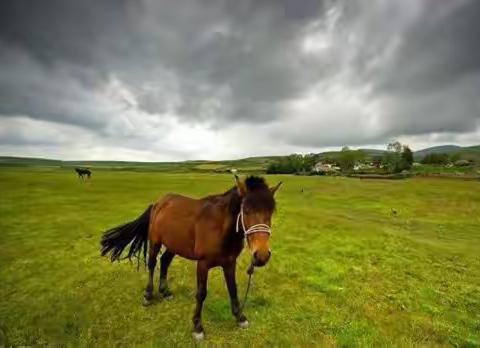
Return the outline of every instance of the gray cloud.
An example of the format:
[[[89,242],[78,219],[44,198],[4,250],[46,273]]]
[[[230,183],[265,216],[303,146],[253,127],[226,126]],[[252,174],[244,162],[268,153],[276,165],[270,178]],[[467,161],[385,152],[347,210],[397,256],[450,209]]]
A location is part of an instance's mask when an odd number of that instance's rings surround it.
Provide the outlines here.
[[[380,144],[393,137],[472,133],[479,128],[480,106],[477,99],[480,76],[479,24],[480,6],[477,1],[416,0],[334,1],[299,0],[270,1],[184,0],[174,1],[131,0],[115,1],[81,1],[59,0],[35,1],[14,0],[0,3],[0,77],[0,127],[10,130],[1,144],[21,148],[27,124],[19,121],[18,116],[47,122],[50,128],[75,127],[89,145],[113,149],[117,146],[144,154],[146,158],[159,157],[178,158],[228,156],[239,151],[217,148],[228,147],[237,124],[250,130],[247,134],[261,137],[263,144],[256,147],[268,152],[309,149],[346,144]],[[38,123],[28,123],[31,131],[46,132]],[[206,137],[217,142],[200,146]],[[253,150],[245,147],[244,153],[250,155]],[[68,146],[76,147],[74,136]]]
[[[480,26],[477,21],[480,16],[480,5],[479,1],[461,2],[430,1],[430,8],[422,13],[412,26],[407,29],[403,38],[403,43],[397,54],[392,61],[388,71],[380,78],[379,89],[397,93],[402,92],[408,94],[429,93],[433,90],[447,88],[461,79],[472,74],[476,75],[480,73]],[[439,5],[443,3],[446,8]]]

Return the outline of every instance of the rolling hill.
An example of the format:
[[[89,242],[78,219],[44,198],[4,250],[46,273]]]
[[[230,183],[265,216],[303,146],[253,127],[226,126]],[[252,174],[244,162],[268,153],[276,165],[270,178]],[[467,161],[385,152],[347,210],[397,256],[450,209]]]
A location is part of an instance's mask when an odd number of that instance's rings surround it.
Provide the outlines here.
[[[252,157],[235,160],[215,161],[199,160],[176,162],[147,162],[113,161],[67,161],[37,158],[19,157],[0,156],[0,167],[22,167],[45,168],[55,168],[72,169],[76,167],[87,167],[96,170],[148,171],[169,172],[176,172],[180,173],[189,172],[228,172],[231,168],[235,168],[244,173],[248,173],[263,172],[271,161],[272,161],[280,156],[274,156]]]
[[[424,149],[414,152],[414,160],[418,161],[430,154],[434,154],[443,153],[450,154],[448,155],[458,154],[459,158],[478,160],[480,160],[480,145],[465,147],[454,145],[445,145],[441,146],[437,146]]]
[[[454,153],[458,152],[462,150],[462,147],[454,145],[441,145],[443,146],[439,146],[431,147],[417,151],[414,152],[414,157],[420,159],[430,154],[447,153],[447,154]]]

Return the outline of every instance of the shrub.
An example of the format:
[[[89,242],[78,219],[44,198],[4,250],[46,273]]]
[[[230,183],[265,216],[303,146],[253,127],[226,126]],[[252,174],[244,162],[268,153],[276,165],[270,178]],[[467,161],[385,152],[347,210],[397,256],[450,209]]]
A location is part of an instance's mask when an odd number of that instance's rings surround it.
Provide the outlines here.
[[[426,164],[436,164],[443,165],[448,163],[449,162],[449,158],[448,154],[444,153],[431,153],[427,155],[422,159],[421,163]]]

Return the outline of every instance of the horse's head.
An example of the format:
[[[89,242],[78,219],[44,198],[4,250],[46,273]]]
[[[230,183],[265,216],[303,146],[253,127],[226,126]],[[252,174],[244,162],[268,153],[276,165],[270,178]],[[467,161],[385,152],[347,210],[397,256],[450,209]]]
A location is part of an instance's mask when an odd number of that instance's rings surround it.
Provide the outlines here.
[[[237,220],[237,229],[241,226],[245,233],[248,246],[252,255],[254,265],[259,267],[265,265],[268,261],[271,255],[271,250],[269,246],[269,240],[271,232],[271,219],[275,209],[275,205],[274,194],[280,186],[281,182],[274,187],[270,188],[262,177],[250,176],[243,183],[235,176],[237,188],[242,200],[240,213]]]

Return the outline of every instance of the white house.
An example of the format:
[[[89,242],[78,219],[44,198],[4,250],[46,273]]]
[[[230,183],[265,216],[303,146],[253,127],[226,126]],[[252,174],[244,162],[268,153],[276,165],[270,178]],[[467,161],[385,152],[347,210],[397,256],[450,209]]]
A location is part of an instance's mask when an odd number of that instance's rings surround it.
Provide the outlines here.
[[[339,171],[340,169],[339,167],[333,164],[319,162],[317,163],[316,163],[313,169],[314,172],[323,172],[327,173],[329,172],[331,173]]]

